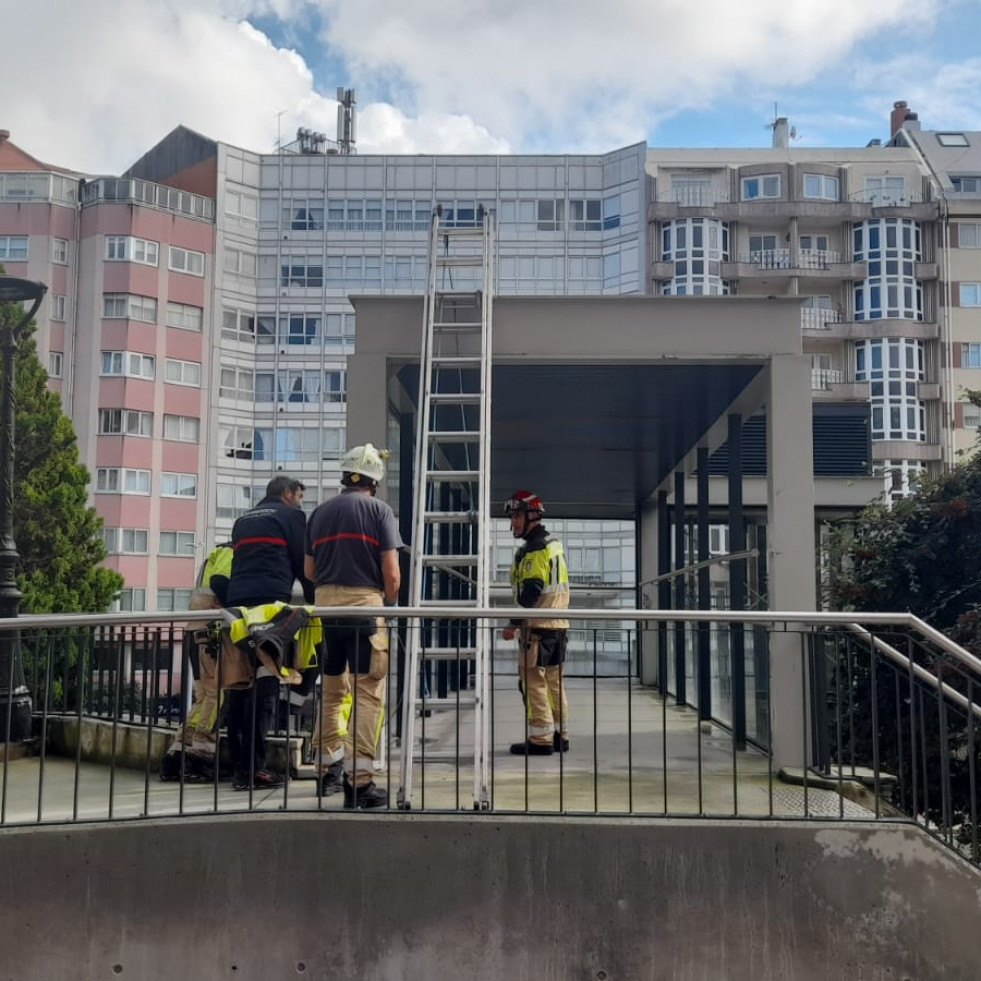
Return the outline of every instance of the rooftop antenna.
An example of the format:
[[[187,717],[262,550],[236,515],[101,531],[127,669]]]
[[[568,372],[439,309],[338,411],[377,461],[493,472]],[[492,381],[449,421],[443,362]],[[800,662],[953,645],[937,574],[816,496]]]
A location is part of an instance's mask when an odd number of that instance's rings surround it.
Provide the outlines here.
[[[278,152],[282,146],[281,131],[281,123],[282,117],[287,110],[283,109],[274,114],[277,120],[277,137],[276,148]]]
[[[356,118],[355,114],[356,102],[356,90],[337,87],[336,96],[338,104],[337,119],[337,142],[340,154],[347,155],[355,153],[356,135]]]

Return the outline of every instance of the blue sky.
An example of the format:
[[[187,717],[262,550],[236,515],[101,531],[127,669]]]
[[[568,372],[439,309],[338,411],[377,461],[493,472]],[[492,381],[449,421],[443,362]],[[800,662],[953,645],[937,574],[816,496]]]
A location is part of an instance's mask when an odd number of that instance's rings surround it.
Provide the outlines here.
[[[304,125],[334,136],[336,86],[354,87],[358,94],[359,149],[363,152],[597,152],[644,139],[654,146],[767,146],[775,104],[797,129],[797,146],[860,146],[886,136],[892,101],[905,98],[927,128],[981,129],[981,0],[698,0],[422,0],[128,0],[122,17],[116,0],[51,0],[27,6],[20,0],[0,0],[5,42],[0,68],[0,126],[11,130],[14,142],[43,160],[93,173],[118,173],[178,124],[259,152],[275,145],[278,116],[285,137]]]

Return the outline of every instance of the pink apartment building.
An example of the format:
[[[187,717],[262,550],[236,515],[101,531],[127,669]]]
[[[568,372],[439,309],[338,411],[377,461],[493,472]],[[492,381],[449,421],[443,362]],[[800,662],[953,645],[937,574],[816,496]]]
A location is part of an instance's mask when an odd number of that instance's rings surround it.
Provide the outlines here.
[[[170,609],[183,607],[206,536],[199,490],[206,446],[204,382],[210,370],[208,351],[215,232],[212,199],[138,180],[94,179],[40,162],[13,144],[7,131],[0,131],[0,260],[10,274],[46,281],[50,291],[38,316],[38,350],[78,434],[81,457],[90,467],[95,504],[104,521],[109,564],[127,580],[119,604],[122,609]]]

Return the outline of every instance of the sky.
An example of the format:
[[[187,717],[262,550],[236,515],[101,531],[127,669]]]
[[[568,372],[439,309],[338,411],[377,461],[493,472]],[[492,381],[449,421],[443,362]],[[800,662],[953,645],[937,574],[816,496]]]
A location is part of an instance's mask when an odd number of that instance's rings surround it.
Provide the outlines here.
[[[336,87],[356,89],[358,153],[600,153],[645,139],[653,147],[768,147],[773,116],[786,116],[796,131],[795,147],[864,146],[872,138],[888,138],[888,114],[895,100],[905,99],[927,129],[981,129],[981,0],[561,0],[124,0],[0,0],[0,123],[18,146],[46,162],[91,174],[119,174],[180,123],[215,139],[265,153],[292,139],[300,126],[336,136]]]

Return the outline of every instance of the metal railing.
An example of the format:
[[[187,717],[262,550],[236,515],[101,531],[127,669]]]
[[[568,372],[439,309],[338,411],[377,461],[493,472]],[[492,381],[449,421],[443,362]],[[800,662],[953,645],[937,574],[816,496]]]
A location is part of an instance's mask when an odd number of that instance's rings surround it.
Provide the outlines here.
[[[804,249],[798,250],[796,258],[790,248],[756,250],[738,255],[738,262],[755,265],[763,270],[790,269],[828,269],[832,265],[842,262],[842,254],[836,251]]]
[[[844,313],[839,309],[828,309],[807,307],[801,309],[801,327],[811,329],[827,329],[827,325],[844,322]]]
[[[528,717],[516,684],[516,649],[496,629],[486,638],[490,659],[491,809],[498,812],[914,821],[963,856],[981,865],[978,829],[978,758],[981,753],[981,661],[911,615],[590,609],[567,612],[580,639],[562,668],[569,701],[568,751],[539,756],[511,755],[509,745],[529,738]],[[179,746],[193,687],[191,645],[185,643],[186,623],[200,624],[214,613],[186,613],[178,619],[170,614],[34,617],[0,622],[0,636],[19,639],[33,706],[33,736],[24,759],[0,732],[0,826],[258,810],[338,810],[342,798],[321,795],[314,730],[321,711],[321,680],[315,677],[306,699],[283,700],[271,740],[281,768],[293,777],[277,789],[236,792],[227,784],[223,729],[216,730],[217,762],[204,782],[189,766],[193,750],[188,746],[175,782],[161,782],[157,776],[164,753]],[[401,609],[389,622],[389,695],[375,767],[375,784],[387,789],[393,809],[400,777],[395,764],[405,627],[421,616],[432,654],[420,675],[413,810],[451,812],[472,809],[473,737],[471,708],[473,617],[485,617],[498,626],[529,611],[446,607],[435,619],[431,610]],[[770,678],[788,672],[805,679],[796,704],[774,707]],[[798,745],[795,758],[775,758],[775,726],[779,719],[782,744]],[[351,616],[351,610],[323,610],[323,614]],[[394,612],[359,610],[361,616]]]
[[[819,368],[812,368],[811,377],[811,384],[812,390],[819,391],[829,390],[833,384],[842,384],[845,380],[845,374],[842,370]]]
[[[907,207],[913,204],[921,203],[925,200],[923,194],[919,192],[912,192],[896,189],[866,189],[856,191],[850,194],[848,200],[853,202],[870,204],[874,207]]]
[[[726,191],[708,186],[683,186],[670,188],[667,200],[672,201],[684,207],[711,207],[717,204],[728,202],[729,197]]]

